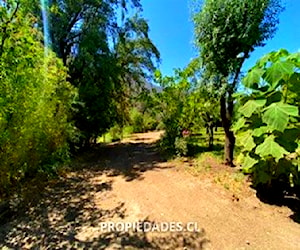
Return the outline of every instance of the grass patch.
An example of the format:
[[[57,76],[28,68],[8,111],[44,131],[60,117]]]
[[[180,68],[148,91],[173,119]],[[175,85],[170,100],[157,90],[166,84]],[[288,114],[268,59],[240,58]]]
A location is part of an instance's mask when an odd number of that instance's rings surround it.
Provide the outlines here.
[[[198,157],[200,157],[201,154],[209,152],[211,154],[217,158],[222,157],[224,153],[224,140],[225,138],[223,129],[219,128],[218,131],[215,132],[214,137],[214,146],[211,148],[208,147],[208,136],[206,135],[206,131],[205,129],[201,129],[197,135],[192,135],[189,139],[188,148],[189,156]]]
[[[129,137],[133,132],[133,127],[131,126],[127,126],[121,129],[119,126],[114,126],[106,133],[97,139],[97,143],[109,143],[117,141],[119,141],[123,138]]]
[[[222,164],[222,157],[217,156],[211,152],[206,152],[201,154],[195,159],[194,159],[192,167],[188,167],[188,172],[196,176],[212,179],[211,180],[215,183],[227,190],[237,195],[245,192],[245,184],[247,180],[247,176],[235,169],[230,168]]]
[[[216,174],[214,178],[214,182],[222,186],[227,190],[230,191],[235,194],[239,194],[244,192],[246,177],[243,173],[239,172],[232,172],[223,171],[216,173]]]
[[[247,177],[241,172],[237,169],[233,169],[227,166],[223,165],[224,149],[225,137],[224,130],[218,127],[218,131],[215,131],[214,142],[214,146],[210,149],[208,146],[208,137],[206,133],[205,129],[200,130],[197,134],[191,135],[188,139],[188,158],[177,158],[176,160],[185,167],[187,171],[193,175],[210,179],[213,182],[221,186],[225,189],[231,192],[236,195],[240,195],[241,193],[246,192],[246,187]],[[235,151],[235,155],[237,155],[238,148]]]
[[[196,171],[200,173],[209,171],[212,169],[213,165],[220,164],[222,164],[222,160],[220,156],[216,155],[212,152],[203,152],[205,153],[201,153],[195,160],[195,165],[194,167]]]
[[[221,186],[225,189],[237,195],[245,191],[245,184],[247,177],[241,172],[235,169],[232,169],[222,164],[223,162],[224,151],[225,135],[223,129],[219,128],[214,137],[214,145],[210,150],[208,147],[208,137],[206,133],[205,129],[203,129],[196,135],[192,135],[189,141],[189,156],[194,158],[192,167],[189,167],[188,171],[192,174],[198,176],[202,175],[210,178],[215,183]],[[237,155],[237,151],[238,149],[235,150],[235,155]]]

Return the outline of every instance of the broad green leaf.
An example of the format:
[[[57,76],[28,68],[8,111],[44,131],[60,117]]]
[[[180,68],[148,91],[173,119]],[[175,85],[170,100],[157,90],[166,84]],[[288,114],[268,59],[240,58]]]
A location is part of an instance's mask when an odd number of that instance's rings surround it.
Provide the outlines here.
[[[290,81],[290,83],[289,90],[298,94],[299,96],[300,90],[300,73],[296,73],[296,72],[291,76]]]
[[[244,172],[249,173],[251,172],[251,168],[259,161],[253,158],[248,155],[245,158],[243,163],[242,166]]]
[[[243,83],[245,87],[251,88],[255,88],[255,84],[256,85],[258,86],[259,83],[263,74],[264,74],[264,70],[263,70],[259,68],[253,68],[252,70],[248,72],[246,77],[242,80],[242,84]]]
[[[255,153],[262,157],[270,156],[274,157],[277,162],[286,155],[290,153],[287,151],[276,142],[275,141],[275,136],[273,135],[271,135],[265,139],[265,141],[256,148]]]
[[[300,67],[300,52],[295,53],[291,54],[287,57],[287,60],[293,61],[297,67]]]
[[[270,61],[271,57],[271,53],[270,53],[268,54],[267,54],[260,58],[256,63],[256,65],[260,66],[258,67],[263,67]]]
[[[256,110],[257,109],[264,106],[266,103],[266,99],[259,99],[257,100],[250,100],[245,103],[239,110],[240,113],[244,115],[244,116],[249,118]]]
[[[264,126],[254,129],[252,135],[256,137],[260,137],[262,135],[270,131],[270,127],[266,126]]]
[[[246,156],[244,155],[246,154],[240,153],[236,158],[236,163],[240,165],[242,165],[242,163],[243,163]]]
[[[287,127],[289,119],[289,116],[298,116],[298,107],[287,104],[281,102],[277,102],[272,104],[266,108],[262,118],[263,122],[275,129],[283,132]]]
[[[276,137],[276,141],[288,151],[291,152],[295,152],[298,146],[297,141],[300,137],[300,129],[298,128],[294,128],[290,129],[288,128],[283,133]]]
[[[273,57],[272,59],[274,60],[275,58],[275,61],[279,60],[280,58],[289,56],[289,54],[288,50],[282,48],[282,49],[277,50],[279,51],[274,52]]]
[[[272,66],[267,69],[266,74],[265,80],[272,86],[275,88],[280,80],[282,80],[285,76],[289,76],[294,73],[294,64],[290,63],[292,62],[284,61],[276,61]]]
[[[291,105],[284,103],[282,103],[279,105],[282,110],[286,113],[291,116],[297,117],[299,115],[298,108],[297,106]]]
[[[298,117],[290,117],[290,122],[293,123],[297,123],[299,121]]]
[[[265,172],[262,168],[262,170],[258,172],[260,173],[256,175],[256,179],[255,182],[258,183],[266,183],[270,182],[271,178],[272,180],[272,175],[271,175],[267,172]]]
[[[241,133],[238,137],[238,141],[239,145],[242,145],[243,147],[242,151],[250,151],[257,145],[254,142],[252,135],[250,131],[246,131],[248,132]]]
[[[238,99],[244,96],[244,93],[238,92],[234,93],[233,92],[232,96],[234,99]]]
[[[269,95],[268,93],[267,102],[268,104],[277,103],[275,102],[280,102],[282,99],[283,95],[281,91],[272,91]]]
[[[240,118],[235,124],[233,128],[234,131],[238,131],[239,130],[245,126],[246,120],[244,118]]]

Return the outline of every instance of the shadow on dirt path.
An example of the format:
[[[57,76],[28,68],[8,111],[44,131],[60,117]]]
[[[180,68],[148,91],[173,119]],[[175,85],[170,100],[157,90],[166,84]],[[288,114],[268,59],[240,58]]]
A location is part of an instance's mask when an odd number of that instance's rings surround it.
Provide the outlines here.
[[[153,143],[143,143],[139,142],[137,143],[128,142],[124,143],[116,143],[105,146],[97,146],[88,152],[84,154],[80,160],[84,163],[79,165],[79,170],[84,166],[85,169],[97,170],[102,172],[110,176],[120,176],[124,177],[127,181],[138,180],[142,180],[144,172],[153,170],[160,169],[159,163],[165,162],[166,160],[162,158],[156,149],[156,145]]]
[[[210,170],[197,176],[191,175],[188,170],[196,166],[179,159],[166,162],[156,150],[155,143],[162,133],[151,132],[132,136],[119,143],[98,146],[80,156],[72,166],[72,170],[53,182],[49,182],[43,190],[33,183],[31,190],[27,196],[28,202],[15,198],[14,215],[6,224],[0,226],[0,249],[54,249],[191,249],[300,249],[299,237],[300,233],[300,224],[293,222],[291,218],[293,212],[286,206],[281,207],[265,204],[258,199],[255,192],[247,186],[240,192],[234,192],[218,182],[222,177],[231,175],[227,167],[215,162],[210,162]],[[111,222],[118,223],[125,223],[129,222],[152,225],[164,223],[180,222],[184,224],[196,222],[199,230],[190,232],[182,230],[169,230],[154,233],[143,230],[128,230],[118,229],[108,230],[101,226]],[[201,166],[205,169],[205,161]]]
[[[13,218],[8,222],[0,227],[0,248],[5,247],[9,249],[181,249],[185,247],[192,249],[201,249],[206,241],[202,232],[192,233],[177,232],[149,237],[144,231],[111,231],[100,232],[99,225],[105,221],[122,221],[127,215],[126,202],[117,201],[108,207],[104,207],[97,203],[95,197],[99,200],[99,195],[103,201],[112,196],[114,177],[124,178],[126,182],[143,180],[143,173],[160,168],[159,163],[164,161],[156,151],[155,144],[156,139],[150,140],[139,137],[139,140],[130,141],[102,146],[98,146],[83,155],[78,161],[73,172],[48,185],[42,193],[38,188],[33,187],[32,196],[26,206],[19,200],[19,206],[15,206],[15,212]]]
[[[265,188],[265,190],[261,190],[257,191],[257,196],[261,202],[266,203],[264,204],[274,205],[278,207],[287,207],[293,212],[289,217],[295,222],[300,224],[300,199],[299,195],[294,194],[288,195],[289,194],[284,195],[280,192],[272,190],[271,189],[271,193],[268,189]]]

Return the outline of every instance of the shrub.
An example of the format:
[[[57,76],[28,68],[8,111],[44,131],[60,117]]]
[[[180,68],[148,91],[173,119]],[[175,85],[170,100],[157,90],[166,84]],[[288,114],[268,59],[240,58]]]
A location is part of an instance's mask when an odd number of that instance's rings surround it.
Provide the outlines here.
[[[123,136],[123,132],[121,127],[118,125],[113,126],[111,129],[110,127],[109,133],[111,137],[112,142],[119,141],[121,140]]]
[[[175,146],[176,155],[179,156],[186,156],[188,153],[188,143],[186,138],[181,137],[177,137],[175,140],[174,146]]]
[[[13,17],[11,12],[1,7],[2,20],[12,20],[7,22],[1,21],[0,26],[6,28],[6,34],[1,33],[0,37],[3,42],[3,47],[0,56],[0,75],[1,79],[0,92],[0,158],[1,165],[0,176],[0,195],[7,193],[12,185],[17,185],[23,178],[33,176],[38,172],[52,173],[56,171],[56,167],[51,167],[59,162],[63,163],[69,160],[69,150],[68,141],[73,139],[74,131],[73,127],[69,120],[69,113],[76,92],[66,80],[67,72],[61,61],[50,51],[46,58],[42,44],[39,40],[41,35],[34,27],[32,17],[25,11],[19,10]]]
[[[156,119],[146,112],[144,114],[138,111],[138,109],[134,108],[133,108],[130,113],[130,124],[133,128],[133,132],[136,133],[140,133],[152,130],[155,130],[158,124],[157,120]]]
[[[255,186],[262,184],[270,186],[275,183],[282,182],[292,186],[300,185],[299,144],[300,135],[299,102],[295,97],[299,97],[300,89],[300,53],[290,54],[284,50],[271,53],[262,58],[243,80],[243,84],[250,90],[248,95],[243,95],[241,99],[242,104],[239,110],[241,117],[235,126],[235,130],[238,131],[238,142],[241,149],[241,155],[239,158],[243,168],[244,172],[253,174]]]

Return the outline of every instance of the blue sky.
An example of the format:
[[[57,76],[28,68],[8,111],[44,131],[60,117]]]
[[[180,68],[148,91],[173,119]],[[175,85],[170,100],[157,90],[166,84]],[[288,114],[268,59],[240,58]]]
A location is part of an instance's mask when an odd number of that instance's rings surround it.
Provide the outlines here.
[[[141,0],[144,9],[143,16],[148,20],[150,28],[150,36],[153,41],[161,52],[162,64],[161,62],[160,68],[163,74],[170,75],[173,73],[173,68],[183,68],[189,63],[190,59],[197,55],[197,51],[193,45],[193,25],[190,16],[189,0],[163,0],[159,1],[149,0]],[[287,8],[280,14],[280,23],[274,38],[272,40],[268,40],[266,46],[262,48],[256,48],[249,59],[244,63],[244,70],[251,68],[260,57],[267,53],[281,48],[285,48],[292,52],[297,52],[300,48],[300,0],[282,0]]]

